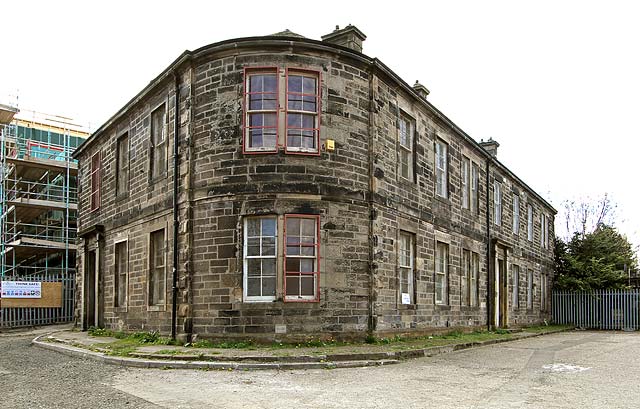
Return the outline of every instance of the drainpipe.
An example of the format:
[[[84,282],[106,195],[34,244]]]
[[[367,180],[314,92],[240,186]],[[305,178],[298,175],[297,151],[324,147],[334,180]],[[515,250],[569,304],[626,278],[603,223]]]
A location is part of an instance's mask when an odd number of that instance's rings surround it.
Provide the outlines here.
[[[172,278],[172,312],[171,339],[176,340],[177,315],[178,275],[177,276],[178,258],[178,198],[179,176],[179,159],[178,155],[179,151],[179,130],[180,124],[179,120],[180,112],[179,106],[180,90],[179,77],[174,70],[175,86],[174,124],[174,137],[173,146],[174,150],[173,167],[173,255]]]
[[[369,225],[369,277],[368,334],[372,336],[376,328],[375,313],[375,302],[374,298],[375,294],[375,279],[374,275],[375,267],[374,226],[375,222],[374,201],[373,197],[374,191],[374,148],[373,150],[375,128],[374,119],[374,70],[372,66],[369,71],[369,119],[368,128],[369,136],[368,140],[369,144],[368,149],[369,190],[368,195]]]
[[[486,164],[486,210],[486,232],[487,236],[486,251],[487,282],[487,329],[491,331],[491,324],[493,300],[491,289],[492,289],[492,282],[490,279],[491,257],[491,245],[490,222],[490,207],[489,202],[490,198],[489,191],[490,185],[489,181],[490,159],[486,159]]]

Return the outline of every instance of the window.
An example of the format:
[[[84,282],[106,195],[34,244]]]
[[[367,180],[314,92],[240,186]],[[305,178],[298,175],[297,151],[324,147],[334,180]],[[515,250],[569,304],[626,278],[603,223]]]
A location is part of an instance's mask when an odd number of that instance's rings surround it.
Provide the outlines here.
[[[286,151],[292,152],[319,153],[319,108],[320,102],[319,98],[318,73],[287,70],[287,97],[286,120],[287,124]]]
[[[115,244],[114,252],[115,258],[114,264],[115,268],[114,281],[114,307],[126,307],[127,301],[127,292],[128,282],[127,278],[128,274],[128,265],[127,242],[123,241]]]
[[[100,206],[101,195],[100,192],[100,178],[101,164],[100,151],[93,154],[91,161],[91,172],[90,176],[91,182],[90,205],[91,211],[97,210]]]
[[[165,233],[164,228],[150,233],[149,258],[149,269],[148,302],[150,306],[163,305],[165,302],[166,284],[165,275]]]
[[[470,175],[470,159],[463,157],[462,160],[461,179],[462,201],[462,207],[466,209],[470,209],[470,193],[469,189]]]
[[[477,253],[467,250],[463,250],[463,271],[464,277],[462,282],[464,289],[462,293],[464,300],[464,305],[473,306],[477,306],[478,294],[478,285],[479,257]]]
[[[543,213],[541,213],[540,221],[541,225],[540,231],[541,245],[542,248],[548,248],[548,217]]]
[[[436,150],[435,160],[436,176],[436,194],[441,197],[446,198],[448,197],[448,185],[447,187],[448,179],[448,153],[447,155],[448,145],[440,140],[436,140],[435,146]]]
[[[461,282],[461,305],[471,305],[471,290],[470,292],[471,284],[471,251],[463,249],[462,254],[462,273]]]
[[[413,156],[414,134],[415,125],[411,119],[402,113],[398,119],[398,134],[399,142],[398,146],[399,154],[399,175],[403,178],[413,182]]]
[[[246,217],[244,222],[243,265],[243,299],[248,302],[265,302],[274,301],[283,295],[284,301],[319,301],[319,267],[320,261],[319,216],[311,215],[286,215],[278,216]],[[279,242],[284,242],[284,247],[281,253],[278,252]],[[283,285],[283,290],[278,290],[278,281]]]
[[[414,235],[410,233],[401,232],[399,236],[398,259],[399,273],[401,304],[413,304],[414,302],[413,286],[414,276]]]
[[[517,235],[519,234],[520,213],[519,206],[520,208],[519,200],[519,196],[515,194],[513,196],[513,222],[512,229],[513,233]]]
[[[494,180],[494,223],[499,226],[501,225],[502,217],[502,198],[501,187],[500,182]]]
[[[471,170],[471,209],[474,213],[479,214],[479,196],[478,192],[479,184],[479,169],[477,164],[473,163]]]
[[[512,306],[514,310],[520,309],[519,308],[519,265],[512,265]]]
[[[532,310],[533,306],[533,270],[529,269],[527,272],[527,308]]]
[[[478,306],[478,300],[479,298],[478,293],[479,285],[478,287],[479,273],[479,254],[475,252],[471,252],[471,263],[470,292],[471,297],[470,298],[470,306]]]
[[[435,304],[447,304],[448,300],[448,245],[444,243],[438,242],[436,244],[436,257],[435,264],[436,262],[435,275]]]
[[[545,273],[541,273],[541,301],[540,310],[542,311],[546,311],[547,309],[548,300],[547,297],[548,297],[547,290],[547,276]]]
[[[319,72],[287,69],[286,73],[285,88],[281,88],[279,82],[280,74],[278,68],[250,68],[245,71],[243,153],[276,153],[279,147],[284,145],[286,153],[319,154],[320,94],[320,77]],[[281,124],[279,120],[280,101],[285,101],[285,126],[284,139],[278,129]]]
[[[275,300],[276,295],[277,229],[277,221],[276,217],[263,217],[261,218],[251,218],[245,219],[244,230],[244,249],[243,253],[244,257],[243,267],[244,271],[244,301],[270,301]]]
[[[244,152],[277,152],[278,118],[278,77],[276,68],[267,70],[247,71],[245,75],[245,109]]]
[[[163,103],[151,113],[151,138],[150,161],[150,175],[153,180],[166,174],[166,158],[167,154],[166,147],[166,105]]]
[[[527,204],[527,236],[529,241],[533,241],[533,208],[531,204]]]
[[[117,139],[117,145],[116,149],[117,153],[116,160],[116,196],[120,196],[126,194],[128,190],[129,180],[129,149],[128,142],[129,144],[128,134],[126,133]]]
[[[303,301],[308,300],[315,301],[319,300],[318,286],[319,282],[319,233],[318,229],[319,221],[318,216],[287,215],[285,219],[285,232],[284,236],[285,248],[284,262],[285,266],[285,301]]]

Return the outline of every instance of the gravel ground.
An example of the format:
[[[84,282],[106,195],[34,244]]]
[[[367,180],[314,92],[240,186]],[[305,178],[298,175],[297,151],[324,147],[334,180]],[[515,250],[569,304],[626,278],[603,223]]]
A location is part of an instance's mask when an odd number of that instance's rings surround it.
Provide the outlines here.
[[[115,386],[121,390],[136,394],[168,408],[333,408],[337,409],[382,408],[422,409],[427,408],[484,409],[505,408],[564,408],[568,409],[637,408],[640,401],[640,333],[586,332],[575,331],[556,334],[456,352],[431,358],[421,358],[390,366],[331,370],[231,372],[213,371],[187,371],[137,370],[117,375]]]
[[[54,352],[32,347],[29,342],[37,335],[31,331],[0,335],[0,407],[16,409],[21,408],[84,408],[157,408],[158,406],[145,400],[112,387],[114,377],[118,374],[124,375],[128,370],[84,359],[70,357]]]
[[[640,333],[573,331],[467,350],[428,358],[413,359],[396,365],[379,367],[327,370],[285,371],[216,371],[126,369],[30,347],[29,342],[35,335],[14,334],[9,336],[0,333],[0,407],[7,408],[277,408],[287,407],[308,408],[401,408],[405,409],[442,408],[637,408],[640,401]]]

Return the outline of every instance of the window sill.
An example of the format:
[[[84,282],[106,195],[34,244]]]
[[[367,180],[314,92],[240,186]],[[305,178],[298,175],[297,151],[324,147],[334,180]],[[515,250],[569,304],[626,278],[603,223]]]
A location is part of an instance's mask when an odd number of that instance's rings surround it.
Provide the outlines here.
[[[166,310],[166,306],[164,305],[150,305],[152,306],[147,306],[147,311],[150,312],[161,312]]]
[[[149,184],[150,186],[154,185],[159,182],[163,180],[167,179],[167,172],[162,173],[164,174],[158,176],[152,177],[149,178]]]
[[[445,198],[436,194],[434,197],[435,201],[448,206],[451,206],[451,199],[447,198]]]
[[[282,300],[285,304],[288,303],[318,303],[321,301],[318,299],[309,299],[291,298],[285,298]]]
[[[397,308],[398,308],[398,310],[410,311],[414,311],[417,310],[417,305],[415,304],[399,304]]]
[[[403,186],[411,187],[416,189],[419,187],[418,186],[417,182],[409,179],[403,178],[405,177],[400,176],[397,180],[397,182]]]
[[[315,156],[320,156],[320,151],[318,150],[299,150],[295,149],[285,148],[284,154],[289,154],[298,155]]]
[[[275,298],[269,299],[255,299],[243,298],[243,301],[241,302],[248,304],[269,303],[273,303],[277,301]]]
[[[435,309],[438,311],[449,311],[451,310],[451,306],[446,304],[438,304],[436,302],[435,306]]]
[[[270,148],[268,149],[244,149],[243,154],[251,155],[260,154],[277,154],[279,150]]]
[[[113,311],[119,313],[125,313],[127,312],[127,308],[126,306],[124,307],[114,307]]]

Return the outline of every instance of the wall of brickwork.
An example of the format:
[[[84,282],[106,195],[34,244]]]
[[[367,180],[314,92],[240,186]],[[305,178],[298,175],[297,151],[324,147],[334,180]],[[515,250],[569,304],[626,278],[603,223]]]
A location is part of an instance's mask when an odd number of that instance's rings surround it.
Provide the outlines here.
[[[156,329],[165,332],[170,331],[171,293],[171,269],[166,269],[167,278],[165,303],[161,308],[149,307],[147,298],[149,266],[149,232],[164,227],[167,239],[172,233],[172,220],[170,210],[172,206],[173,162],[172,142],[174,133],[173,120],[175,113],[175,83],[172,77],[160,80],[153,92],[145,98],[136,102],[124,115],[111,123],[102,133],[99,142],[89,147],[79,159],[79,230],[78,283],[77,322],[81,323],[82,295],[86,252],[93,248],[98,238],[104,251],[100,252],[100,287],[102,292],[104,324],[111,328],[127,330]],[[167,105],[167,119],[165,124],[167,157],[166,166],[159,178],[151,180],[149,157],[150,148],[150,113],[163,103]],[[114,300],[114,251],[115,241],[128,240],[128,288],[127,307],[115,307]],[[126,133],[128,134],[129,146],[129,183],[126,193],[116,195],[116,167],[117,139]],[[100,183],[100,204],[97,210],[91,210],[91,158],[97,152],[101,156]],[[189,100],[189,86],[181,89],[181,135],[186,136],[189,125],[189,110],[185,102]],[[182,84],[189,84],[189,71],[184,71],[180,78]],[[166,260],[170,261],[172,257],[172,246],[167,245]],[[97,225],[101,227],[98,237],[92,229]],[[182,160],[186,157],[186,150],[181,150]],[[184,179],[179,183],[185,187]],[[88,322],[85,327],[94,325]]]
[[[499,164],[493,162],[488,176],[485,170],[487,154],[421,98],[366,57],[341,50],[335,53],[301,40],[293,49],[289,41],[265,47],[258,42],[199,53],[180,67],[180,154],[178,252],[178,332],[182,335],[215,338],[298,339],[312,336],[363,337],[368,333],[432,332],[486,326],[493,256],[487,256],[487,193],[490,219],[493,214],[492,188],[495,172],[503,182],[503,227],[489,226],[491,237],[510,246],[509,261],[521,265],[521,305],[526,305],[525,270],[532,269],[537,284],[552,265],[551,250],[540,249],[540,211],[553,212]],[[79,271],[83,274],[83,251],[97,239],[91,228],[104,225],[101,286],[104,296],[104,326],[124,330],[156,329],[168,334],[171,330],[172,190],[172,153],[175,83],[169,74],[132,103],[124,113],[108,124],[80,155],[80,231],[89,231],[80,241]],[[315,156],[279,153],[245,154],[242,149],[243,85],[246,67],[276,67],[281,76],[288,67],[317,71],[321,79],[320,143],[334,139],[336,150]],[[320,302],[283,302],[280,272],[276,302],[247,302],[243,300],[243,222],[247,216],[289,214],[320,215]],[[149,268],[149,232],[164,225],[167,239],[165,308],[148,308],[147,291]],[[167,104],[167,176],[153,181],[149,180],[150,112],[165,100]],[[398,238],[401,231],[415,234],[414,302],[403,306],[399,289]],[[402,112],[416,121],[412,180],[403,179],[398,172],[398,112]],[[127,307],[114,307],[114,244],[125,237],[129,244],[129,275]],[[128,196],[115,198],[115,168],[116,138],[128,129],[130,144],[130,183]],[[461,208],[461,165],[463,156],[471,159],[479,168],[479,212]],[[448,297],[444,306],[435,304],[435,251],[438,240],[449,245]],[[466,306],[462,259],[463,249],[479,254],[478,306]],[[445,140],[449,147],[447,199],[435,195],[435,139]],[[102,151],[102,204],[96,212],[89,212],[91,154]],[[532,309],[509,309],[510,325],[538,322],[547,315],[540,312],[540,287],[538,283]],[[520,192],[521,234],[515,238],[511,231],[511,190]],[[526,203],[535,205],[535,240],[526,240]]]
[[[344,335],[365,333],[367,328],[369,288],[368,261],[368,209],[366,199],[368,187],[367,106],[365,102],[368,90],[367,73],[324,58],[270,54],[242,55],[206,62],[196,67],[196,99],[193,143],[195,156],[194,194],[197,199],[194,209],[194,332],[206,337],[253,336],[274,337],[278,325],[278,336],[292,338],[299,336],[339,333]],[[243,154],[241,133],[243,80],[244,68],[257,67],[278,67],[280,74],[287,68],[303,68],[318,71],[322,77],[321,96],[321,139],[330,138],[336,140],[335,152],[322,152],[320,156],[273,154],[255,155]],[[320,215],[321,245],[320,303],[283,303],[280,289],[276,302],[248,303],[242,300],[242,251],[243,217],[255,215],[283,215],[288,213]]]
[[[460,154],[462,146],[470,150],[479,150],[457,136],[443,123],[431,114],[422,101],[405,92],[397,91],[397,86],[387,79],[374,78],[373,99],[377,108],[375,119],[375,177],[374,190],[378,203],[374,227],[376,266],[374,273],[377,277],[376,330],[380,333],[411,330],[426,331],[486,325],[486,305],[483,301],[476,306],[467,306],[463,295],[461,253],[463,248],[480,254],[479,294],[482,301],[486,296],[486,260],[483,256],[486,238],[484,196],[480,190],[480,212],[476,215],[462,208],[460,194]],[[401,305],[397,258],[398,250],[397,239],[400,230],[416,234],[415,282],[415,301],[409,305]],[[399,111],[415,120],[414,179],[408,180],[398,174],[398,137],[397,124]],[[448,301],[443,305],[435,305],[435,254],[436,240],[449,244]],[[434,144],[437,137],[449,143],[449,197],[445,199],[435,195],[435,157]],[[482,186],[484,175],[481,171],[480,182]],[[479,158],[483,153],[475,153]]]

